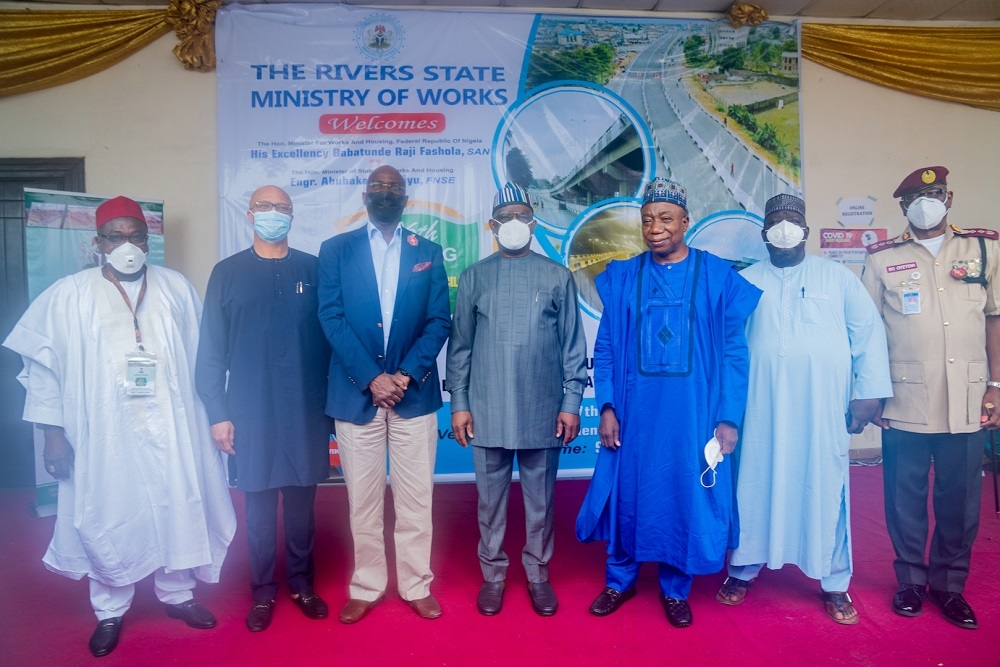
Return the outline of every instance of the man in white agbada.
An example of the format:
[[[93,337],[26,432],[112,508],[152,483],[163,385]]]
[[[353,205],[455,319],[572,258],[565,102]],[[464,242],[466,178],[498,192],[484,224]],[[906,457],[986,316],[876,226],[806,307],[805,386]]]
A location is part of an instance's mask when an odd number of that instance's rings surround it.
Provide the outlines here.
[[[221,454],[213,445],[205,411],[195,394],[193,377],[202,303],[186,278],[169,269],[145,265],[148,238],[145,218],[137,202],[118,196],[97,208],[97,244],[106,264],[61,279],[35,299],[3,344],[23,357],[24,368],[18,378],[27,391],[23,418],[45,430],[45,469],[59,480],[58,513],[53,538],[42,561],[51,570],[77,580],[89,576],[91,602],[99,623],[88,644],[94,656],[106,655],[116,648],[124,614],[132,602],[135,583],[153,573],[155,594],[166,606],[166,614],[196,628],[211,628],[217,623],[210,612],[193,599],[194,577],[215,583],[236,527]]]
[[[740,520],[739,545],[730,555],[727,577],[716,599],[729,606],[741,603],[764,565],[773,570],[792,563],[812,579],[819,579],[826,612],[837,624],[857,624],[858,615],[847,592],[852,573],[849,507],[849,434],[860,433],[875,414],[880,398],[892,395],[885,330],[878,312],[858,277],[840,264],[805,253],[806,226],[804,201],[797,197],[781,194],[766,202],[763,235],[770,257],[740,272],[764,293],[745,326],[750,356],[748,399],[740,448],[737,499]]]

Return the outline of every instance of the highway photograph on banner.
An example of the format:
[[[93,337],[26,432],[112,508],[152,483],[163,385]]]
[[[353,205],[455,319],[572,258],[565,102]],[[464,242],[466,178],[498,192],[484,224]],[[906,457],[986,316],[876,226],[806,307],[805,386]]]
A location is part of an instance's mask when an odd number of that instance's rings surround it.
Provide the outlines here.
[[[401,225],[443,246],[452,306],[462,271],[498,248],[488,225],[494,192],[510,180],[530,193],[537,224],[531,248],[572,270],[591,350],[602,308],[593,280],[612,261],[643,253],[638,197],[647,181],[661,175],[686,187],[690,224],[686,241],[743,267],[767,257],[761,234],[764,201],[778,193],[802,194],[799,86],[799,24],[774,21],[735,29],[728,21],[534,14],[510,12],[382,10],[334,5],[258,5],[223,5],[217,16],[220,259],[250,246],[254,233],[246,218],[246,200],[257,187],[270,183],[285,189],[296,204],[290,245],[316,255],[323,240],[366,224],[362,198],[368,174],[383,164],[396,168],[405,179],[408,199]],[[597,453],[597,412],[590,386],[581,411],[582,435],[563,452],[559,470],[567,475],[590,473]],[[442,388],[445,405],[439,414],[438,478],[471,478],[471,456],[454,443],[446,387]]]

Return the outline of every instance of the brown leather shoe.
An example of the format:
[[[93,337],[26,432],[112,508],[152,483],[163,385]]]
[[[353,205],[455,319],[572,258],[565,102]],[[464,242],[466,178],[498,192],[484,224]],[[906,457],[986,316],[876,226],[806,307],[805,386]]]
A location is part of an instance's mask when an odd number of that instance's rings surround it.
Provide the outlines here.
[[[441,607],[431,594],[426,597],[421,599],[407,601],[411,608],[422,618],[430,620],[438,618],[442,615]]]
[[[343,608],[340,614],[340,621],[345,624],[352,624],[357,622],[364,618],[372,608],[380,602],[385,597],[383,592],[376,599],[371,601],[356,599],[350,599]]]

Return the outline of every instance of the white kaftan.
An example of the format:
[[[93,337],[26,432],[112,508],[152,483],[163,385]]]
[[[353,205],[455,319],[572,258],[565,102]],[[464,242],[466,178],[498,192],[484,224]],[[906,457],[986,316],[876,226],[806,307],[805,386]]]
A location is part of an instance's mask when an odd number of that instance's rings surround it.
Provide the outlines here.
[[[731,554],[731,565],[765,564],[774,570],[785,564],[795,564],[808,576],[817,580],[830,575],[838,520],[845,512],[850,550],[849,493],[849,436],[844,419],[850,400],[886,397],[892,395],[885,332],[880,315],[859,279],[845,266],[808,254],[799,265],[778,269],[767,259],[745,269],[740,274],[763,291],[763,297],[745,325],[750,356],[748,400],[740,442],[737,498],[740,523],[739,547]]]
[[[55,533],[42,562],[50,569],[76,579],[88,576],[113,587],[136,583],[162,566],[170,570],[192,569],[202,581],[216,582],[236,525],[221,454],[213,445],[204,408],[195,393],[193,377],[202,303],[188,281],[176,271],[148,265],[146,293],[137,315],[145,349],[156,354],[157,364],[154,396],[127,396],[124,387],[125,355],[136,347],[132,314],[116,287],[102,276],[100,268],[88,269],[59,280],[31,304],[3,345],[22,355],[26,367],[18,377],[27,390],[24,420],[63,427],[76,456],[70,480],[60,482]]]

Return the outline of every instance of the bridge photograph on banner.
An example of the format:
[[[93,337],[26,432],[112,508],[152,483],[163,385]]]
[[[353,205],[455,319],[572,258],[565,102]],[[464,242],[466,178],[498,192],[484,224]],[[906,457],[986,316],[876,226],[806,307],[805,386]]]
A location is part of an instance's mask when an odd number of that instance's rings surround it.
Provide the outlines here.
[[[777,193],[802,194],[799,88],[799,24],[771,22],[734,29],[728,21],[487,12],[390,11],[330,5],[223,5],[217,16],[220,259],[250,247],[254,232],[245,215],[252,191],[265,184],[278,185],[291,195],[295,210],[289,245],[316,255],[323,240],[365,224],[367,214],[361,200],[370,171],[391,164],[406,178],[409,199],[401,224],[442,246],[453,304],[461,271],[497,250],[488,224],[494,192],[505,181],[514,181],[529,191],[538,223],[531,248],[568,267],[574,275],[591,351],[602,308],[593,280],[609,262],[643,253],[638,196],[647,180],[664,175],[687,188],[690,220],[687,242],[745,267],[768,256],[760,235],[764,202]],[[561,452],[561,476],[588,476],[596,460],[598,413],[590,386],[581,408],[581,435]],[[472,454],[458,446],[450,429],[449,395],[443,386],[436,471],[438,479],[472,479]]]

